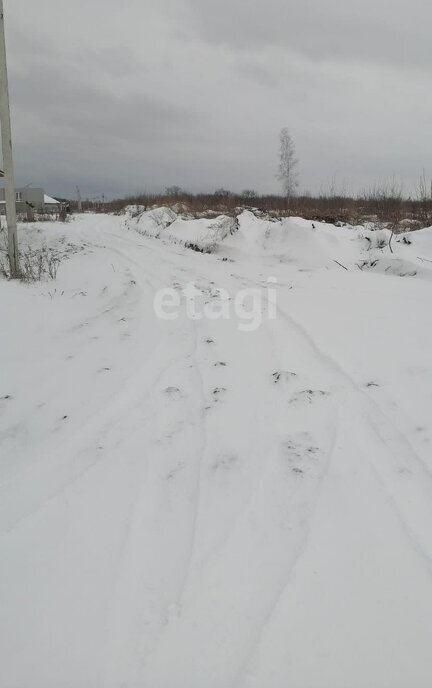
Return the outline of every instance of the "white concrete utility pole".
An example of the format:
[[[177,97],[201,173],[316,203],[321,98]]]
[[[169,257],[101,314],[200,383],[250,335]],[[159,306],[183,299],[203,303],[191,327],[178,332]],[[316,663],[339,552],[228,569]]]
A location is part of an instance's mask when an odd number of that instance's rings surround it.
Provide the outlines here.
[[[10,266],[10,274],[13,279],[19,277],[19,261],[17,235],[16,202],[13,161],[12,144],[10,113],[7,69],[3,1],[4,0],[0,0],[0,114],[2,146],[4,170],[6,215],[8,231],[8,251]]]

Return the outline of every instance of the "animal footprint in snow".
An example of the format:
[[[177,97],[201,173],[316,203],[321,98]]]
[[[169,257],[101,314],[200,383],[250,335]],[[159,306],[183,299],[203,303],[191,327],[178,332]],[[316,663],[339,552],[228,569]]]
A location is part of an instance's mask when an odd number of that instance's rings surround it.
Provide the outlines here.
[[[166,477],[167,480],[170,481],[180,472],[184,469],[184,464],[181,462],[179,462],[176,467],[175,467],[170,471]]]
[[[237,456],[233,454],[225,454],[218,457],[217,458],[211,467],[213,472],[227,471],[231,470],[237,464],[239,460]]]
[[[317,399],[327,397],[328,393],[322,390],[318,390],[306,389],[308,390],[303,390],[294,396],[290,401],[290,403],[305,402],[310,404],[317,400]]]
[[[221,396],[222,395],[228,390],[224,387],[218,387],[214,389],[212,395],[213,393],[214,400],[219,401]]]
[[[11,395],[7,394],[1,397],[0,398],[0,402],[10,402],[13,398]],[[6,408],[6,404],[2,403],[0,403],[0,410],[2,411]]]
[[[291,379],[297,377],[297,374],[293,372],[287,371],[276,371],[272,376],[275,384],[279,384],[279,383],[284,381],[287,382]]]
[[[171,399],[176,400],[181,399],[183,396],[181,389],[177,387],[173,386],[167,386],[169,387],[165,388],[164,393],[166,395]]]
[[[297,441],[290,439],[282,444],[282,455],[287,467],[288,471],[299,475],[303,475],[317,463],[318,455],[322,453],[319,448],[310,444],[310,437],[306,434],[300,437]]]
[[[225,394],[227,390],[225,387],[217,387],[212,390],[212,398],[213,404],[211,403],[204,407],[205,411],[209,411],[213,408],[215,404],[219,402],[221,398],[221,396]]]

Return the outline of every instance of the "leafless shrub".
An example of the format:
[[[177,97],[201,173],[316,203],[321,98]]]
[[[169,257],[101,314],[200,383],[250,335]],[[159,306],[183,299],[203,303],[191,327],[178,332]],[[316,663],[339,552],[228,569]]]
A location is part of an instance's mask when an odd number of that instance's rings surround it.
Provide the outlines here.
[[[5,261],[3,256],[1,254],[0,257],[0,277],[7,278],[9,277],[9,268],[8,261]]]
[[[33,248],[28,246],[21,249],[19,258],[20,264],[20,279],[25,282],[33,282],[45,279],[55,280],[57,276],[59,266],[61,262],[62,258],[57,250],[44,246]],[[10,279],[10,268],[8,256],[7,241],[7,237],[5,231],[1,229],[0,236],[0,275],[5,278]]]
[[[57,251],[46,246],[33,249],[29,247],[22,252],[20,256],[20,264],[23,281],[39,281],[48,278],[52,280],[56,279],[61,258]]]
[[[424,169],[420,178],[417,193],[419,208],[419,219],[424,226],[432,226],[432,181],[427,180]]]
[[[0,226],[0,275],[3,277],[8,278],[10,273],[10,268],[8,256],[8,242],[6,230]]]
[[[65,208],[62,208],[58,211],[36,212],[34,211],[30,217],[27,213],[18,213],[17,218],[18,222],[23,223],[31,223],[36,222],[40,223],[61,221],[62,222],[70,222],[71,217]]]

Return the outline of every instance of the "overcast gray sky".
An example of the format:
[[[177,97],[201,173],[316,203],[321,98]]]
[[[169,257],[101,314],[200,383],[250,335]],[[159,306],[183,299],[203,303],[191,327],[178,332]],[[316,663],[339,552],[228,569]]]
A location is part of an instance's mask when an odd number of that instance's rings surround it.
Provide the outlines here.
[[[288,126],[295,141],[300,162],[301,188],[316,192],[335,181],[337,187],[351,193],[377,181],[397,177],[410,192],[423,168],[432,173],[432,53],[431,46],[432,2],[422,0],[202,0],[5,0],[5,6],[17,183],[40,185],[53,195],[71,195],[77,183],[86,197],[160,190],[173,183],[193,191],[211,191],[220,186],[239,191],[249,187],[261,192],[277,192],[276,170],[279,129]]]

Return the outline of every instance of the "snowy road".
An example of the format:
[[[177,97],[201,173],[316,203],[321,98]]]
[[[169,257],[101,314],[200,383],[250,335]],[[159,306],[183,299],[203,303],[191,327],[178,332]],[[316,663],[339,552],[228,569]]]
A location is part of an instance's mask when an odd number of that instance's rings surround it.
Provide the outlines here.
[[[432,388],[431,229],[413,234],[412,246],[395,242],[395,255],[377,248],[378,270],[357,269],[371,248],[357,230],[328,228],[297,220],[284,228],[243,213],[238,232],[225,238],[214,254],[199,254],[177,243],[146,237],[126,228],[123,218],[87,215],[56,229],[77,252],[60,267],[58,281],[29,287],[0,281],[1,359],[0,420],[0,687],[5,688],[429,688],[432,683]],[[252,332],[239,331],[239,319],[188,319],[182,290],[192,281],[200,292],[202,304],[210,303],[220,287],[234,296],[244,288],[262,289],[262,325]],[[157,291],[168,286],[182,297],[178,319],[160,320],[152,306]],[[277,318],[269,320],[268,277],[277,279]]]

